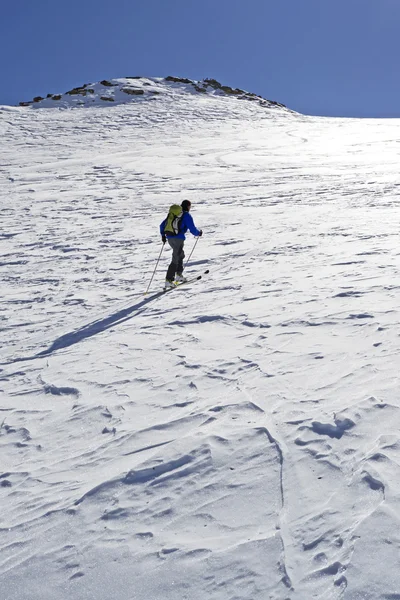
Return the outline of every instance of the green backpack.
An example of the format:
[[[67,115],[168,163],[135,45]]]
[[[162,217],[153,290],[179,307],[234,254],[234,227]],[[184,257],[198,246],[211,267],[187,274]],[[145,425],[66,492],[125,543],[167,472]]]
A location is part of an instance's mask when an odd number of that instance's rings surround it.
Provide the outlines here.
[[[164,232],[170,236],[177,235],[179,231],[180,224],[183,212],[181,206],[175,204],[170,207],[165,226]]]

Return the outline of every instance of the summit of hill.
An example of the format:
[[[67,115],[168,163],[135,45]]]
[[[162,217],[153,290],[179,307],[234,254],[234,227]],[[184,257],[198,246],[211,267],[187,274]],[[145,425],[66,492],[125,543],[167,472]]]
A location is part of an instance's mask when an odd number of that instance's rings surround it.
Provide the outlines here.
[[[238,100],[252,102],[267,108],[275,108],[288,110],[286,106],[274,100],[269,100],[252,92],[222,84],[215,79],[207,78],[200,81],[171,76],[165,78],[132,76],[123,78],[105,79],[95,83],[85,83],[63,93],[49,93],[45,96],[36,96],[32,100],[19,102],[19,106],[31,106],[37,108],[62,108],[83,107],[125,104],[134,101],[148,102],[157,100],[159,96],[175,97],[189,94],[198,95],[228,97]]]

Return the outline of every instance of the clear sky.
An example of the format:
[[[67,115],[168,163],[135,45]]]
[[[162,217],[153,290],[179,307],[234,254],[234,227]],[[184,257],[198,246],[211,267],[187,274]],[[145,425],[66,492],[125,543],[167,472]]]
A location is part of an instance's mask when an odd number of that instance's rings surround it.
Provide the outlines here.
[[[140,75],[161,76],[173,75],[198,79],[213,77],[225,84],[246,89],[305,113],[318,115],[400,117],[400,0],[17,0],[2,0],[0,10],[0,104],[13,104],[49,93],[62,93],[76,86],[106,78]]]

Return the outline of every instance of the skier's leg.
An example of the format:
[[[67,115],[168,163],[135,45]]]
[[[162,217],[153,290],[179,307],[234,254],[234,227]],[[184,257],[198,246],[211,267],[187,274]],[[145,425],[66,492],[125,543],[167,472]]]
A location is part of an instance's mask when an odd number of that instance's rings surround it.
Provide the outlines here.
[[[168,268],[166,279],[170,281],[173,281],[179,266],[180,254],[182,251],[183,244],[183,240],[175,238],[168,238],[168,242],[173,252],[171,262]]]
[[[182,244],[179,252],[177,268],[177,273],[178,275],[182,275],[183,269],[183,262],[185,255],[183,248],[184,244],[183,240],[182,243]]]

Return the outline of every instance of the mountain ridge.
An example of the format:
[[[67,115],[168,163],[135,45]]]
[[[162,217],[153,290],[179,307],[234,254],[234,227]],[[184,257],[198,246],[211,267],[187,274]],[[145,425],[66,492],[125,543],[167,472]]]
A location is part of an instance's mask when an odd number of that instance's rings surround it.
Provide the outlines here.
[[[95,83],[87,83],[76,87],[62,94],[49,94],[45,97],[37,96],[30,101],[20,101],[18,106],[25,107],[45,108],[60,107],[64,108],[96,106],[108,103],[115,105],[127,103],[140,100],[144,101],[154,100],[158,95],[175,94],[201,94],[228,97],[257,103],[263,107],[290,110],[283,104],[273,100],[269,100],[259,95],[245,90],[224,85],[215,79],[207,78],[199,81],[181,77],[169,76],[165,78],[134,76],[122,78],[105,79]]]

